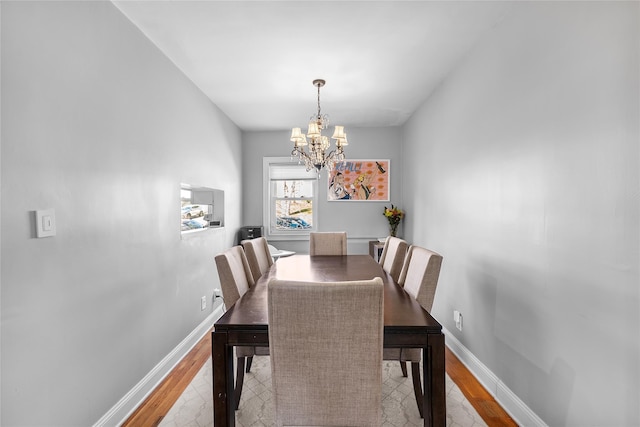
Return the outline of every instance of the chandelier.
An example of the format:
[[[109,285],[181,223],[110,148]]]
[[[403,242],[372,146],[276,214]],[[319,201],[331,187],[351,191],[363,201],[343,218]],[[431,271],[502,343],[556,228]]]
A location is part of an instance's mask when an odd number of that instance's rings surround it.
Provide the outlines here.
[[[324,167],[330,171],[334,168],[335,164],[344,160],[345,158],[343,146],[348,145],[347,137],[343,126],[335,126],[334,132],[331,138],[335,140],[336,149],[327,152],[330,148],[330,142],[328,136],[323,136],[321,131],[327,128],[329,120],[328,115],[321,115],[320,98],[320,88],[326,84],[325,80],[319,79],[315,79],[312,84],[317,88],[317,114],[311,116],[306,135],[301,132],[301,128],[293,128],[290,140],[294,143],[294,147],[291,153],[292,158],[297,157],[299,162],[304,162],[307,171],[315,168],[319,175],[321,170]]]

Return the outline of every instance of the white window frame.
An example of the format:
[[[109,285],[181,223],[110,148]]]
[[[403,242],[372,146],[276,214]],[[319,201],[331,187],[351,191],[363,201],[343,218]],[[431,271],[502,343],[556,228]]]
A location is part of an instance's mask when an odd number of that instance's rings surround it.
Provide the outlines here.
[[[263,157],[263,223],[265,227],[264,231],[267,239],[274,240],[308,240],[310,232],[318,230],[318,210],[319,206],[317,173],[313,171],[306,172],[303,165],[291,161],[290,157]],[[271,194],[271,176],[270,174],[272,166],[285,166],[298,167],[302,169],[300,179],[312,181],[313,188],[312,193],[312,197],[308,198],[312,201],[313,208],[312,219],[313,223],[311,228],[302,230],[276,230],[275,227],[275,196]]]

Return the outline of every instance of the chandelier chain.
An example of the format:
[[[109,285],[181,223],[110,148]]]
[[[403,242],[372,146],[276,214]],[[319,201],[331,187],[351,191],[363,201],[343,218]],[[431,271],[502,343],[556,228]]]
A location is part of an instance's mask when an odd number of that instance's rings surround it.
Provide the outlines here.
[[[321,118],[321,114],[320,95],[320,85],[318,85],[317,90],[317,108],[318,106],[317,114],[317,118],[319,119]]]

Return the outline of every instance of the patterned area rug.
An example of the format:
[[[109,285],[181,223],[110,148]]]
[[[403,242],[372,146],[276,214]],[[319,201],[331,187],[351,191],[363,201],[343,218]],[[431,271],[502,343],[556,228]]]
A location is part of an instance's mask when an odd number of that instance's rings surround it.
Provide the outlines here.
[[[244,385],[239,409],[236,413],[236,425],[240,427],[263,427],[272,426],[274,410],[272,399],[269,357],[259,356],[254,358],[250,373],[245,374]],[[209,427],[213,425],[212,397],[212,365],[210,359],[200,371],[159,425],[161,427]],[[395,362],[383,362],[383,427],[404,427],[423,426],[423,421],[419,415],[414,395],[411,374],[406,378],[402,376],[399,364]],[[487,425],[467,400],[453,381],[446,375],[447,401],[447,426],[456,427],[478,427]]]

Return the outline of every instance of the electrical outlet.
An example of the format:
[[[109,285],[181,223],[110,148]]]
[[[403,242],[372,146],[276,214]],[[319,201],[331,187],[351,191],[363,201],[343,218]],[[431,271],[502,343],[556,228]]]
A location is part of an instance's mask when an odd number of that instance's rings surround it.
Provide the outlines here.
[[[206,296],[202,296],[201,299],[201,311],[205,310],[207,305],[207,301]]]
[[[222,293],[220,289],[216,288],[215,290],[214,288],[214,299],[220,298],[222,297]]]
[[[462,326],[463,318],[462,313],[457,310],[454,310],[454,320],[456,328],[460,331],[462,331]]]

